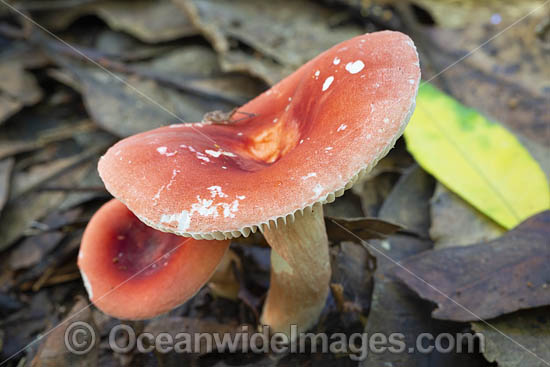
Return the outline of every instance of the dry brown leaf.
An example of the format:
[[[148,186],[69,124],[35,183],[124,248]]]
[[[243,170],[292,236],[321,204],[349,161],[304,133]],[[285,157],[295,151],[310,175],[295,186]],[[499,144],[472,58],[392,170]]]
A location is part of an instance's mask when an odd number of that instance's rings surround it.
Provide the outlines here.
[[[43,232],[36,235],[25,238],[10,254],[8,263],[10,268],[14,270],[18,270],[31,267],[39,263],[49,252],[53,250],[66,235],[60,228],[64,226],[72,223],[81,215],[82,209],[74,209],[69,211],[61,212],[56,211],[47,215],[40,223]]]
[[[498,237],[506,231],[494,222],[482,214],[458,196],[446,188],[440,183],[436,183],[436,188],[433,196],[430,201],[431,226],[429,232],[431,239],[435,242],[434,249],[440,249],[455,246],[469,245],[471,244],[488,241]]]
[[[37,103],[42,97],[42,92],[33,75],[24,70],[22,64],[14,60],[0,62],[0,124],[24,107]]]
[[[17,200],[17,198],[47,181],[76,165],[102,152],[108,147],[108,142],[100,143],[77,154],[51,161],[43,162],[32,166],[28,169],[15,171],[11,182],[12,188],[10,192],[9,201]]]
[[[373,284],[372,277],[374,272],[375,260],[373,256],[363,247],[357,243],[344,241],[340,243],[338,247],[331,247],[331,262],[332,268],[331,285],[335,298],[338,303],[339,312],[349,312],[356,315],[346,315],[345,317],[354,320],[360,321],[360,315],[366,316],[371,300],[371,296]]]
[[[151,62],[132,65],[130,75],[116,73],[116,77],[97,69],[68,63],[66,59],[58,58],[59,64],[67,68],[70,73],[58,71],[54,74],[58,80],[76,88],[82,93],[87,110],[99,126],[117,136],[124,137],[165,125],[176,123],[201,121],[206,112],[216,110],[228,111],[253,97],[262,90],[262,86],[256,81],[241,75],[229,75],[221,73],[214,53],[207,48],[191,46],[168,54]]]
[[[395,270],[396,275],[423,298],[438,303],[438,308],[432,313],[435,318],[457,321],[474,321],[492,318],[522,309],[550,305],[550,241],[550,211],[545,211],[530,218],[502,236],[489,242],[463,247],[453,247],[440,250],[430,251],[408,259],[402,263],[406,271],[400,268]]]
[[[66,195],[64,192],[32,192],[24,197],[8,204],[0,216],[0,232],[2,235],[0,238],[0,252],[10,246],[23,235],[24,231],[29,228],[33,221],[37,220],[43,217],[62,202]],[[80,181],[91,168],[91,163],[85,163],[52,181],[59,186],[74,186]]]
[[[95,14],[105,21],[112,29],[126,32],[145,42],[159,42],[168,41],[183,37],[193,36],[199,33],[190,23],[186,16],[179,11],[169,0],[151,1],[146,0],[130,1],[118,1],[108,0],[94,2],[81,6],[73,7],[64,11],[53,11],[38,19],[41,24],[54,31],[64,29],[80,17],[89,14]]]
[[[8,158],[0,161],[0,214],[3,208],[7,201],[9,195],[10,189],[10,181],[12,170],[14,163],[14,158]]]
[[[182,48],[167,53],[148,62],[136,64],[135,69],[152,72],[170,79],[175,84],[193,88],[198,91],[206,92],[213,96],[221,96],[238,104],[243,104],[264,91],[266,85],[244,74],[230,73],[223,73],[218,61],[218,55],[209,47],[196,45]]]
[[[546,35],[548,18],[547,10],[543,7],[507,30],[519,17],[507,16],[497,25],[491,23],[488,17],[485,22],[475,23],[471,21],[465,29],[455,30],[436,27],[427,28],[414,25],[412,35],[420,51],[423,68],[423,78],[428,80],[437,73],[443,71],[433,82],[467,106],[472,107],[493,119],[502,122],[516,132],[539,143],[548,147],[550,139],[550,111],[547,107],[550,102],[548,91],[548,66],[550,59],[548,52],[550,44]],[[536,2],[526,2],[531,6]]]
[[[489,325],[478,322],[472,324],[475,331],[483,334],[485,342],[485,351],[483,353],[489,362],[497,362],[499,367],[541,367],[548,364],[542,361],[550,361],[550,350],[547,345],[550,345],[550,322],[549,317],[550,311],[550,307],[537,308],[539,309],[522,311],[500,317],[491,321]]]
[[[75,322],[83,322],[88,324],[97,335],[94,327],[91,310],[86,299],[78,297],[76,302],[67,316],[59,325],[59,327],[54,328],[42,344],[37,354],[30,364],[33,367],[81,366],[84,367],[94,367],[98,365],[99,340],[96,334],[95,344],[89,352],[82,355],[75,354],[70,352],[65,344],[65,334],[68,328]]]
[[[503,18],[518,19],[542,4],[544,1],[536,0],[521,1],[509,0],[462,0],[458,1],[454,0],[414,0],[414,3],[422,7],[431,14],[437,24],[449,28],[464,28],[472,24],[478,24],[483,23],[490,19],[496,22]],[[382,2],[392,3],[388,0],[382,0]]]
[[[264,2],[249,0],[229,1],[195,0],[174,0],[186,13],[194,25],[212,42],[213,46],[223,59],[222,66],[228,71],[244,71],[245,67],[253,75],[262,76],[265,81],[272,84],[321,52],[342,41],[363,33],[363,28],[354,25],[330,26],[333,21],[343,16],[310,1],[279,0]],[[232,40],[237,40],[253,48],[259,55],[248,55],[238,51],[233,54]],[[275,65],[280,65],[279,71]]]
[[[432,245],[430,241],[402,235],[395,235],[383,240],[375,240],[370,242],[378,251],[370,250],[377,257],[377,268],[374,278],[374,289],[372,297],[372,303],[366,327],[364,332],[371,336],[376,333],[382,333],[386,335],[397,333],[403,334],[406,348],[402,353],[396,353],[387,349],[381,353],[371,351],[361,365],[366,367],[387,365],[409,367],[426,366],[431,364],[451,367],[474,366],[486,366],[486,362],[478,354],[458,353],[442,353],[435,350],[431,353],[422,353],[418,351],[415,344],[419,335],[423,333],[430,333],[435,336],[441,333],[455,333],[464,331],[462,326],[444,321],[434,320],[430,317],[431,304],[421,300],[403,284],[391,277],[392,270],[396,267],[395,262],[401,262],[414,255],[430,249]]]
[[[382,219],[392,221],[401,225],[406,229],[427,237],[430,223],[429,208],[429,200],[432,194],[434,186],[434,181],[432,177],[415,164],[404,173],[397,182],[390,193],[385,200],[380,209],[378,217]]]

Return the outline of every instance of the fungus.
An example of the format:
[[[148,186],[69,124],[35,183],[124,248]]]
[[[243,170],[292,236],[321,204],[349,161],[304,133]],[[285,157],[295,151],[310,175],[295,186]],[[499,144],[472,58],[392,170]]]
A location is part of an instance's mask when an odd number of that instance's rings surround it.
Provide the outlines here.
[[[144,224],[121,203],[114,199],[104,205],[94,214],[84,233],[78,258],[78,265],[91,301],[101,310],[110,315],[124,319],[141,319],[154,317],[181,304],[191,297],[209,280],[228,249],[229,241],[214,241],[196,240],[158,231]]]
[[[206,122],[163,127],[127,138],[112,146],[99,162],[99,171],[107,189],[145,223],[159,230],[193,238],[226,240],[260,230],[272,248],[271,281],[261,320],[275,331],[288,333],[291,324],[296,324],[301,332],[316,323],[327,297],[331,272],[322,205],[331,202],[374,166],[392,147],[403,131],[412,113],[420,77],[418,55],[410,38],[400,33],[385,31],[359,36],[337,45],[316,57],[267,91],[235,111],[245,117],[228,124]]]

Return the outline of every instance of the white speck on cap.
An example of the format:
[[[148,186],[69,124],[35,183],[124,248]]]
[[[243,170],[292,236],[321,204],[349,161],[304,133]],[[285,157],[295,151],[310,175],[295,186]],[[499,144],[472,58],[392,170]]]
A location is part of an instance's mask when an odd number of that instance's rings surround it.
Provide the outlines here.
[[[340,62],[341,61],[340,58],[336,57],[335,57],[333,61],[334,66],[335,65],[338,65]]]
[[[226,194],[222,192],[222,188],[219,186],[211,186],[207,188],[210,192],[211,193],[211,197],[214,198],[217,196],[221,197],[219,198],[227,197],[227,195]]]
[[[178,153],[176,152],[178,151],[171,152],[167,152],[167,147],[163,146],[161,146],[156,149],[159,154],[164,155],[168,157],[172,156]],[[130,161],[129,163],[131,163]]]
[[[361,60],[357,60],[357,61],[348,63],[345,68],[349,73],[354,74],[355,74],[359,72],[365,67],[365,65]]]
[[[228,152],[221,150],[216,151],[207,149],[206,151],[205,149],[205,153],[216,158],[220,157],[222,155],[230,157],[236,157],[236,155],[230,152]]]
[[[330,86],[334,80],[334,77],[329,75],[323,84],[322,91],[326,91]]]

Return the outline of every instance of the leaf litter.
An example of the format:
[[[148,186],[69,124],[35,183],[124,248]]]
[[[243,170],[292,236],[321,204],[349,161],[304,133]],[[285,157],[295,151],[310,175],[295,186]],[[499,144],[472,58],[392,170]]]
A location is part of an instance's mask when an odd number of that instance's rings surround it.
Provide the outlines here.
[[[494,2],[440,3],[422,0],[416,4],[435,20],[432,25],[396,1],[253,1],[165,0],[156,2],[96,1],[21,2],[21,8],[87,56],[158,102],[162,108],[87,61],[79,53],[32,28],[28,37],[0,12],[0,44],[10,51],[10,58],[0,57],[5,83],[0,83],[0,209],[0,306],[0,356],[2,360],[87,305],[86,294],[75,265],[82,230],[95,210],[109,198],[95,169],[99,156],[118,138],[173,122],[199,121],[206,111],[229,111],[266,89],[320,52],[338,42],[369,31],[391,27],[411,34],[420,52],[424,78],[429,78],[501,29],[526,7],[507,3],[500,12],[501,24],[487,24],[495,13]],[[545,213],[531,218],[508,233],[487,214],[443,186],[439,175],[407,152],[403,139],[376,168],[343,197],[326,207],[332,269],[331,292],[320,322],[312,332],[402,332],[409,344],[420,332],[484,332],[487,350],[470,354],[370,353],[363,365],[387,363],[404,366],[430,364],[485,366],[489,360],[504,366],[536,366],[539,361],[481,322],[472,322],[454,309],[456,322],[437,319],[453,308],[436,309],[423,297],[442,302],[405,279],[422,297],[394,276],[400,268],[382,254],[408,265],[451,293],[505,259],[516,272],[486,274],[473,288],[456,298],[491,318],[490,323],[544,358],[550,334],[547,329],[544,256]],[[547,113],[543,75],[547,40],[542,16],[538,14],[432,81],[455,99],[506,125],[548,175]],[[196,330],[236,332],[245,325],[255,325],[269,283],[269,249],[260,235],[234,241],[232,249],[241,262],[239,299],[232,301],[218,297],[206,286],[192,300],[158,319],[129,324],[150,332]],[[179,365],[183,362],[196,365],[358,365],[344,355],[312,353],[303,355],[268,355],[200,353],[196,355],[115,353],[106,348],[108,329],[121,322],[91,308],[75,317],[93,324],[99,330],[99,344],[82,359],[66,353],[62,345],[63,327],[13,359],[38,366],[61,365]],[[486,304],[468,304],[477,294]],[[476,17],[466,16],[475,8]]]

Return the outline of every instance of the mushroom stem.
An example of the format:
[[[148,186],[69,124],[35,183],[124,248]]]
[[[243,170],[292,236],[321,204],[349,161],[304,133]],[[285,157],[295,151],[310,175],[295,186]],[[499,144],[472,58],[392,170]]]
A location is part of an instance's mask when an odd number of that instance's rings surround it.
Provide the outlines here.
[[[294,220],[285,222],[280,218],[276,225],[269,228],[264,225],[263,232],[265,238],[272,248],[271,257],[271,273],[270,286],[264,306],[261,318],[262,325],[269,325],[272,332],[282,332],[290,336],[290,328],[292,324],[297,325],[297,332],[305,331],[316,323],[324,306],[328,293],[331,273],[328,244],[322,206],[319,202],[312,208],[306,208],[302,214],[296,214]]]

